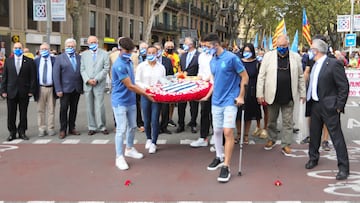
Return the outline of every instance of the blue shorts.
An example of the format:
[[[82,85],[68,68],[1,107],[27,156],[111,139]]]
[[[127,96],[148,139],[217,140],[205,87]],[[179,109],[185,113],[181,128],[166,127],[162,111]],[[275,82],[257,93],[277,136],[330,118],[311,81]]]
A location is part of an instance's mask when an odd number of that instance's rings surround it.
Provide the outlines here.
[[[235,128],[236,126],[236,119],[238,108],[237,106],[229,106],[221,107],[213,105],[212,104],[212,108],[213,126],[215,128]]]

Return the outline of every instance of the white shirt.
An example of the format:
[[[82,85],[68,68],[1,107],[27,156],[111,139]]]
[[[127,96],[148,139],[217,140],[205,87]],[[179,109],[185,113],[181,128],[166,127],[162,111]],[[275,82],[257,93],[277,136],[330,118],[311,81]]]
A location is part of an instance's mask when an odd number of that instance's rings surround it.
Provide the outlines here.
[[[212,58],[212,55],[208,54],[207,54],[203,52],[199,55],[198,60],[199,67],[198,74],[196,74],[202,78],[202,80],[209,81],[212,77],[210,66],[210,62]]]
[[[318,82],[319,73],[327,56],[325,55],[324,55],[316,61],[315,65],[317,66],[313,67],[314,71],[313,80],[311,86],[311,96],[314,101],[318,101],[319,100],[317,92]]]
[[[163,65],[158,62],[153,66],[150,65],[148,61],[143,61],[145,62],[140,63],[137,68],[135,78],[135,84],[139,86],[144,89],[145,89],[158,83],[159,79],[163,77],[165,77],[166,73],[165,68]]]
[[[43,57],[40,58],[39,69],[39,84],[42,85],[48,86],[49,85],[53,85],[52,76],[52,65],[50,55],[47,59],[47,77],[46,75],[47,80],[47,84],[43,84],[43,78],[44,68],[45,58]]]

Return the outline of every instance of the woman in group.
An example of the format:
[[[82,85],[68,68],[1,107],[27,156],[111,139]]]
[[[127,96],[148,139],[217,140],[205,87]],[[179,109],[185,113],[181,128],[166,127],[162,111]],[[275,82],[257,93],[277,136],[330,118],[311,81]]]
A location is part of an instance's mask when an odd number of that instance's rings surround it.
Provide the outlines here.
[[[146,61],[143,62],[138,65],[135,78],[135,83],[144,89],[148,88],[156,84],[160,78],[165,77],[166,73],[164,66],[157,61],[157,55],[158,51],[156,47],[150,45],[147,49]],[[161,106],[159,103],[153,102],[142,96],[141,99],[141,104],[144,123],[145,131],[147,139],[145,146],[145,149],[148,149],[151,154],[155,153],[157,147],[156,145],[159,133],[159,122],[160,110]]]
[[[254,136],[258,136],[261,131],[260,126],[261,114],[261,110],[256,98],[256,85],[258,73],[258,61],[256,58],[255,50],[253,44],[248,43],[243,46],[241,57],[242,62],[248,74],[249,78],[245,100],[245,105],[244,118],[245,122],[244,137],[243,143],[248,145],[249,141],[249,137],[248,136],[250,128],[251,122],[252,120],[256,120],[256,128],[253,134]],[[237,136],[235,140],[236,144],[240,141],[241,123],[241,115],[242,111],[239,108],[237,118]]]

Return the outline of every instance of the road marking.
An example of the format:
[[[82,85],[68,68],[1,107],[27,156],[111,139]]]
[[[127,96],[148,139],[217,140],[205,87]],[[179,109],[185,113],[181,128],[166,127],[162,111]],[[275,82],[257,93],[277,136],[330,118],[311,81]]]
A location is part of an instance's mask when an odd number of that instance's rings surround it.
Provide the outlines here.
[[[106,203],[103,201],[80,201],[77,203]]]
[[[134,142],[134,144],[137,144],[138,142],[139,141],[135,139]],[[125,141],[124,139],[123,144],[126,144],[126,140]]]
[[[186,139],[184,140],[180,140],[180,144],[187,145],[188,145],[195,140]]]
[[[106,144],[110,141],[108,140],[106,140],[96,139],[92,141],[91,144]]]
[[[3,144],[18,144],[24,141],[21,139],[15,139],[17,140],[13,140],[9,142],[7,141],[3,142]]]
[[[359,145],[360,145],[360,140],[353,140],[353,142]]]
[[[80,139],[68,139],[63,142],[61,143],[64,144],[78,144],[80,141]]]
[[[167,140],[157,140],[157,144],[166,144],[167,142]]]
[[[34,140],[33,144],[47,144],[52,141],[50,140],[52,139],[39,139],[35,141]]]
[[[55,203],[55,201],[27,201],[27,203]]]

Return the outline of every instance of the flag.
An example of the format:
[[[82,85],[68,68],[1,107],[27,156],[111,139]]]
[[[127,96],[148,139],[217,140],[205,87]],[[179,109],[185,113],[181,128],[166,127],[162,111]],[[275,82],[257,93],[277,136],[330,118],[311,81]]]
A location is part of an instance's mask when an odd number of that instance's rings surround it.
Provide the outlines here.
[[[256,33],[254,41],[254,48],[258,48],[258,33]]]
[[[273,50],[272,37],[270,33],[269,40],[269,50]]]
[[[267,41],[266,36],[264,36],[262,44],[263,44],[263,48],[266,50],[268,46],[267,45]]]
[[[296,33],[295,33],[291,48],[291,51],[296,52],[298,52],[298,40],[299,42],[298,37],[298,30],[296,30]]]
[[[278,37],[283,34],[286,35],[286,27],[284,17],[280,22],[276,28],[275,33],[273,37],[272,43],[272,47],[275,48],[276,46],[276,42]]]
[[[310,46],[311,44],[311,38],[310,29],[310,25],[307,18],[305,8],[303,8],[302,26],[302,34],[308,43]]]

